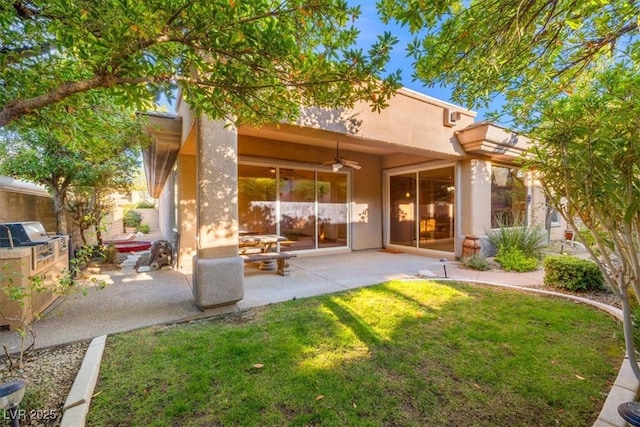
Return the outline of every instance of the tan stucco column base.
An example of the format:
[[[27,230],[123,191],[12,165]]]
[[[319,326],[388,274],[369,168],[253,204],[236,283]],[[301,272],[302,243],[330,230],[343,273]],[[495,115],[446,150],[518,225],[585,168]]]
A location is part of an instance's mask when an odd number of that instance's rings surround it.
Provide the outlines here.
[[[212,309],[217,309],[215,314],[221,314],[236,310],[236,303],[243,298],[243,283],[244,267],[242,258],[238,256],[232,257],[199,259],[198,257],[194,257],[193,282],[193,293],[196,304],[199,308],[208,312]]]

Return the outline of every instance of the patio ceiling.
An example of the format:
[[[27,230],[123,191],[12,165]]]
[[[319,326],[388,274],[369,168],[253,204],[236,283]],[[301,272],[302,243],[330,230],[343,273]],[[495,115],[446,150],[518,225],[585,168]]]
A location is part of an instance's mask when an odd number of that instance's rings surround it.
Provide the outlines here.
[[[155,198],[159,197],[166,181],[176,161],[180,148],[182,129],[182,119],[176,116],[154,113],[147,113],[149,120],[148,131],[152,137],[152,141],[150,145],[143,149],[143,157],[148,188],[150,195]]]
[[[359,136],[289,124],[281,124],[277,125],[266,125],[259,128],[249,127],[240,127],[237,133],[241,136],[249,136],[310,146],[328,148],[332,150],[336,150],[336,142],[339,142],[341,151],[349,151],[384,156],[392,155],[401,153],[417,155],[423,158],[441,159],[447,156],[442,153],[422,148],[399,144],[387,141],[365,138]]]

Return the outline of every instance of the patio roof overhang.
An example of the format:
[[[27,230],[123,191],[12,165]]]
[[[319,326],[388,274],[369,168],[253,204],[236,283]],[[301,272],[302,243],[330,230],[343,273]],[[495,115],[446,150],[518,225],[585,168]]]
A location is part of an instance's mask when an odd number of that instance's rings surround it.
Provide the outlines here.
[[[494,160],[508,161],[512,161],[516,158],[521,156],[531,143],[529,139],[523,136],[490,123],[475,123],[465,128],[455,132],[456,137],[466,153],[470,153],[487,156]]]
[[[152,141],[150,145],[143,149],[143,159],[148,188],[150,195],[155,198],[159,197],[171,171],[176,161],[181,146],[182,124],[182,118],[167,114],[153,113],[145,113],[149,118],[149,124],[147,130],[152,137]]]

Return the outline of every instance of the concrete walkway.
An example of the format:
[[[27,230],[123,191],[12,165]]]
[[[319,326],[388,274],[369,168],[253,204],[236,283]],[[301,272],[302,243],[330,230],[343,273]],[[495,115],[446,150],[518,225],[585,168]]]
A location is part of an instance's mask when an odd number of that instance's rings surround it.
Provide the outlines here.
[[[45,318],[33,324],[37,337],[36,348],[45,348],[78,341],[86,341],[102,335],[117,333],[152,325],[200,318],[204,314],[194,304],[191,287],[191,275],[189,271],[164,270],[138,273],[133,269],[135,258],[125,262],[122,269],[95,276],[109,284],[105,289],[88,288],[87,295],[76,294],[63,301],[58,300]],[[342,291],[375,284],[398,278],[415,278],[422,272],[429,276],[444,277],[443,264],[437,259],[404,253],[394,254],[372,249],[344,254],[293,258],[291,262],[291,274],[287,277],[280,276],[271,271],[260,271],[255,264],[247,264],[245,272],[245,298],[237,305],[243,309],[299,298]],[[463,268],[456,262],[449,261],[446,265],[448,276],[462,279],[504,283],[525,286],[538,286],[542,284],[542,271],[531,273],[480,272]],[[15,333],[4,331],[0,333],[0,344],[6,344],[10,351],[18,350],[19,340]]]
[[[37,337],[36,348],[45,348],[94,338],[153,325],[202,318],[204,314],[193,302],[190,272],[165,270],[137,274],[133,268],[136,259],[131,259],[123,268],[97,277],[110,285],[103,289],[89,288],[87,295],[76,294],[65,301],[58,301],[45,318],[33,324]],[[291,260],[291,272],[289,277],[278,276],[274,271],[262,271],[252,264],[247,265],[245,271],[245,298],[237,304],[240,310],[293,299],[343,291],[376,284],[389,280],[423,277],[444,279],[445,271],[448,278],[519,287],[538,288],[543,285],[543,270],[529,273],[512,273],[501,271],[483,272],[464,268],[457,262],[449,261],[444,264],[438,259],[403,253],[390,253],[378,250],[365,250],[345,254],[295,258]],[[595,426],[626,425],[616,412],[618,404],[635,398],[638,384],[625,361],[603,411]],[[16,333],[5,331],[0,333],[0,342],[13,352],[19,348],[19,340]]]

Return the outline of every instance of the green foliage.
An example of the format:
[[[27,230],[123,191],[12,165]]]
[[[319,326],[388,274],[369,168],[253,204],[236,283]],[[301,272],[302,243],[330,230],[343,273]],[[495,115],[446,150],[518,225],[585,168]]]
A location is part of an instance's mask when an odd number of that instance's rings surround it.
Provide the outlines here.
[[[539,266],[539,261],[537,257],[528,256],[520,249],[513,247],[503,247],[498,250],[495,260],[500,263],[502,268],[506,271],[510,271],[513,270],[519,272],[524,272],[537,270]]]
[[[489,270],[491,267],[490,261],[485,257],[478,254],[473,254],[468,257],[463,257],[461,261],[467,267],[475,270],[484,271]]]
[[[105,97],[95,95],[85,100],[89,105],[70,112],[59,106],[50,107],[40,115],[27,117],[0,129],[0,173],[45,186],[52,195],[59,227],[63,227],[66,222],[65,208],[69,211],[82,233],[89,227],[98,225],[105,214],[111,207],[105,194],[120,191],[127,191],[133,180],[133,175],[139,165],[139,151],[149,139],[143,131],[146,120],[125,109],[120,109],[112,106],[112,101]],[[60,118],[44,118],[49,114]],[[61,228],[59,232],[69,231]]]
[[[148,234],[150,231],[150,226],[147,224],[140,224],[137,228],[138,231],[144,234]]]
[[[407,46],[409,56],[414,57],[415,76],[428,85],[444,85],[452,89],[453,100],[471,108],[486,105],[498,95],[506,99],[506,108],[512,117],[528,122],[534,116],[539,101],[560,95],[569,90],[577,77],[599,67],[598,61],[604,58],[619,58],[632,52],[638,53],[640,49],[637,27],[637,18],[640,13],[640,3],[623,0],[602,1],[582,0],[567,2],[505,0],[501,1],[481,0],[466,2],[457,0],[432,3],[428,7],[414,0],[380,0],[379,9],[383,20],[394,20],[408,27],[416,37]]]
[[[544,264],[545,274],[544,279],[544,283],[549,286],[565,289],[572,291],[582,291],[601,290],[605,289],[605,284],[603,275],[595,262],[587,260],[565,255],[560,256],[550,256],[544,259]]]
[[[360,14],[359,7],[351,7],[343,0],[304,1],[290,0],[282,2],[273,0],[233,1],[193,1],[157,0],[152,3],[123,1],[70,2],[65,0],[19,2],[20,8],[7,3],[0,10],[0,29],[4,43],[0,56],[0,80],[7,83],[0,87],[0,127],[22,116],[37,113],[47,106],[59,102],[82,109],[91,103],[77,103],[78,94],[104,90],[117,106],[126,105],[140,111],[150,110],[158,94],[163,93],[171,99],[178,86],[191,107],[216,119],[230,118],[239,123],[250,123],[290,121],[298,116],[300,104],[324,107],[345,107],[364,100],[374,109],[383,108],[398,85],[399,71],[380,78],[396,40],[390,33],[381,34],[367,51],[355,47],[358,34],[354,22]]]
[[[156,207],[155,203],[152,201],[147,200],[143,200],[143,201],[138,202],[135,207],[139,209],[155,209]]]
[[[640,67],[637,61],[621,60],[584,79],[576,82],[573,93],[565,98],[543,104],[539,120],[535,124],[533,136],[538,142],[527,157],[526,166],[535,170],[545,188],[548,201],[570,221],[577,220],[589,230],[590,236],[582,234],[592,246],[586,245],[603,271],[607,271],[605,279],[616,294],[622,296],[619,286],[634,288],[636,299],[640,294],[640,266],[637,262],[637,254],[640,250],[640,144],[640,129],[637,125],[640,109],[636,100],[640,97]]]
[[[594,236],[593,235],[589,229],[585,228],[582,228],[578,230],[582,241],[585,242],[586,246],[588,246],[592,247],[596,244]]]
[[[116,264],[117,260],[118,252],[114,244],[110,244],[106,246],[101,249],[103,261],[106,264]]]
[[[141,225],[142,221],[142,215],[138,212],[134,210],[130,209],[125,211],[123,215],[123,227],[134,227],[136,228]]]
[[[499,251],[516,249],[522,253],[526,258],[536,258],[540,259],[543,251],[546,246],[546,235],[540,227],[534,226],[525,226],[524,221],[517,218],[511,221],[506,221],[503,219],[497,219],[498,227],[487,232],[487,237],[490,243]]]

